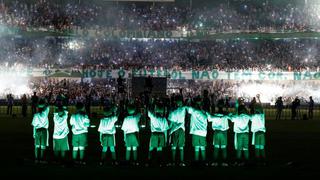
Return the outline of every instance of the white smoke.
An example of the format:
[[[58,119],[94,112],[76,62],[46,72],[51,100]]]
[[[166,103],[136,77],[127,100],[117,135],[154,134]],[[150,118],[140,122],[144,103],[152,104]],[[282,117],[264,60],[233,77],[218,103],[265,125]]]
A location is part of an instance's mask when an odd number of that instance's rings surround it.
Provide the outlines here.
[[[20,98],[23,94],[28,94],[32,93],[32,91],[29,87],[29,78],[26,73],[27,72],[23,71],[21,66],[17,65],[15,67],[11,68],[0,68],[0,97],[5,99],[8,94],[14,94],[12,95],[16,98]]]
[[[318,91],[318,87],[320,86],[320,82],[316,81],[253,81],[249,82],[245,82],[240,85],[237,89],[236,95],[239,97],[244,97],[248,100],[250,100],[258,94],[260,94],[260,99],[262,103],[269,103],[273,105],[278,97],[281,96],[289,102],[286,103],[291,103],[291,99],[298,97],[302,100],[302,103],[306,103],[309,99],[309,96],[312,96],[315,102],[320,102],[320,95]]]

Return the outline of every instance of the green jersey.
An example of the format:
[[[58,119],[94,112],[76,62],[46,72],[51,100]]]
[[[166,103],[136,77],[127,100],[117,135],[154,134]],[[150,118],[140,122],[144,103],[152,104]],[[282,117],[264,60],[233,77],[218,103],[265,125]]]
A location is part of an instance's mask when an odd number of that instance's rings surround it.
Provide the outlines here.
[[[190,130],[190,134],[201,136],[206,136],[207,132],[207,116],[205,112],[201,110],[196,109],[191,107],[188,107],[187,110],[191,115]]]
[[[103,118],[100,120],[100,124],[98,130],[100,133],[105,134],[115,134],[116,132],[115,124],[118,119],[118,117],[117,116],[113,116],[111,117],[107,117]]]
[[[124,120],[121,128],[124,132],[126,134],[137,132],[139,132],[139,128],[138,124],[140,120],[141,115],[139,114],[135,114],[137,115],[130,115],[124,118]]]
[[[53,138],[56,139],[62,139],[66,137],[68,135],[69,131],[68,125],[67,123],[68,115],[68,111],[64,111],[64,115],[60,117],[58,113],[54,113],[54,119],[53,117],[54,123],[54,129]]]
[[[159,117],[155,116],[152,112],[148,111],[148,115],[150,119],[151,132],[164,132],[168,130],[169,128],[167,120],[165,117]]]
[[[231,116],[230,119],[234,124],[234,132],[237,133],[245,133],[249,132],[249,126],[250,116],[245,114],[239,114],[241,115]]]
[[[181,129],[185,130],[185,119],[186,111],[186,107],[178,107],[177,109],[171,112],[170,113],[168,119],[170,122],[170,134],[171,134],[181,128]]]
[[[70,125],[72,126],[72,130],[73,134],[79,134],[86,133],[88,132],[88,128],[90,125],[90,121],[87,115],[77,114],[73,114],[70,119]]]
[[[225,131],[229,129],[228,121],[229,117],[227,116],[222,115],[224,114],[218,114],[212,115],[208,113],[207,114],[209,123],[210,122],[212,122],[212,129],[215,130]]]

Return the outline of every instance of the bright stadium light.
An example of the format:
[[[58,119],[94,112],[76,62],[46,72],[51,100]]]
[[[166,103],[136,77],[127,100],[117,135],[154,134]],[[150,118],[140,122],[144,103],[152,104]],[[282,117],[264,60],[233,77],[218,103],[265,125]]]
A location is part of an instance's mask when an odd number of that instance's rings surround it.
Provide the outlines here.
[[[254,97],[258,94],[260,94],[260,99],[262,103],[270,103],[274,102],[275,97],[281,96],[283,95],[285,90],[279,85],[267,84],[263,84],[251,83],[253,84],[245,85],[241,85],[238,91],[238,97],[246,97],[250,98]]]
[[[74,40],[70,41],[69,41],[67,45],[68,49],[75,50],[76,50],[80,49],[84,47],[84,43],[80,41]]]
[[[299,83],[295,83],[293,84],[287,81],[282,83],[277,82],[259,81],[254,81],[252,82],[248,82],[244,83],[235,89],[236,94],[234,94],[238,97],[243,97],[249,101],[258,94],[260,94],[260,99],[262,103],[269,103],[273,105],[278,97],[281,96],[286,98],[291,97],[296,97],[296,96],[300,97],[304,99],[308,99],[311,94],[316,102],[320,101],[320,95],[318,92],[318,88],[311,83],[307,81],[302,81]]]
[[[26,75],[27,74],[21,73],[20,74],[19,69],[13,69],[11,70],[0,72],[1,76],[0,77],[1,84],[0,85],[0,95],[3,97],[10,93],[17,97],[19,97],[24,94],[28,94],[32,93],[32,90],[28,87],[28,83],[29,79]]]
[[[183,26],[182,31],[185,32],[186,32],[186,28],[187,27]]]

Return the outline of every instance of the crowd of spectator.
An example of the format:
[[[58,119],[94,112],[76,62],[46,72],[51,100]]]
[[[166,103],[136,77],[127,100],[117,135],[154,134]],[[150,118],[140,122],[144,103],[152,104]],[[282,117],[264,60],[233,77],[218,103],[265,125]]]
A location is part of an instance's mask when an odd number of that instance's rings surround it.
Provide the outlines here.
[[[199,70],[210,69],[215,69],[223,71],[251,70],[278,71],[302,71],[306,70],[315,71],[319,71],[319,52],[320,42],[316,39],[282,39],[276,40],[272,39],[244,40],[217,40],[193,42],[194,41],[160,40],[151,40],[143,41],[139,40],[121,41],[115,41],[99,39],[66,39],[54,38],[44,39],[10,38],[0,38],[0,58],[5,67],[20,64],[27,66],[40,67],[69,68],[73,67],[81,69],[82,65],[102,68],[117,69],[121,68],[125,69],[138,68],[164,68],[186,70],[195,69]],[[79,47],[79,49],[72,49],[67,46],[69,42],[82,43],[84,47]]]
[[[157,67],[183,69],[206,69],[231,70],[282,70],[286,71],[319,70],[318,52],[319,44],[317,39],[247,40],[216,40],[195,42],[179,40],[129,40],[125,41],[89,38],[85,39],[79,38],[75,39],[58,37],[32,38],[0,37],[0,58],[2,63],[12,65],[21,64],[36,67],[72,67],[84,64],[116,69],[121,67],[125,69],[146,67],[151,68]],[[239,2],[227,1],[223,3],[208,3],[207,6],[199,5],[190,6],[186,5],[182,6],[177,3],[161,3],[157,4],[147,3],[142,4],[122,3],[115,4],[105,3],[83,3],[75,1],[60,2],[44,0],[32,2],[14,0],[16,1],[1,1],[0,6],[0,24],[10,27],[40,27],[60,30],[76,28],[101,28],[108,27],[127,30],[133,29],[154,30],[178,30],[182,28],[187,30],[200,29],[208,29],[219,32],[229,32],[234,30],[263,32],[269,29],[280,31],[284,30],[303,31],[314,30],[320,27],[319,3],[300,3],[288,2],[283,7],[273,1],[266,0],[255,2],[243,1]]]
[[[170,80],[169,78],[167,85],[167,90],[166,94],[169,96],[180,93],[181,89],[184,97],[194,97],[202,94],[206,89],[210,94],[212,101],[217,103],[221,99],[225,99],[230,98],[230,102],[234,102],[236,97],[242,97],[246,103],[249,103],[256,94],[260,94],[262,102],[274,105],[278,97],[282,96],[284,105],[289,105],[295,97],[300,97],[302,105],[303,104],[308,101],[309,96],[313,95],[315,102],[320,102],[320,98],[317,94],[319,82],[315,81],[264,81],[258,80],[254,81],[248,80],[237,81],[227,80],[205,81],[201,80]],[[25,95],[27,99],[31,99],[31,92],[35,92],[40,97],[46,97],[50,103],[54,104],[58,102],[72,105],[78,102],[86,102],[89,98],[91,105],[99,105],[106,99],[115,98],[116,100],[119,96],[133,97],[131,80],[124,80],[124,94],[120,95],[119,86],[117,79],[89,79],[71,78],[67,79],[61,78],[31,78],[29,82],[30,93]],[[23,95],[13,95],[13,98],[17,100],[23,97]],[[7,94],[2,94],[0,99],[7,99]]]
[[[99,28],[110,27],[118,29],[169,30],[177,30],[183,28],[187,30],[194,29],[209,29],[218,32],[225,32],[237,30],[245,31],[249,30],[256,31],[283,30],[306,31],[312,29],[319,29],[320,16],[319,11],[320,5],[313,3],[298,3],[289,2],[284,6],[264,0],[257,3],[252,3],[248,1],[243,1],[240,3],[231,3],[227,1],[218,4],[210,1],[206,6],[182,6],[176,3],[162,4],[155,4],[150,3],[141,5],[137,4],[125,3],[115,5],[105,4],[89,3],[69,2],[67,1],[63,3],[55,1],[41,0],[30,3],[15,0],[8,3],[0,3],[0,22],[7,25],[20,27],[24,28],[29,27],[40,27],[61,30],[66,30],[74,28]]]
[[[195,2],[193,6],[183,5],[176,3],[143,4],[121,3],[116,4],[104,3],[90,3],[68,2],[41,0],[30,3],[31,2],[17,0],[13,1],[6,1],[0,4],[0,23],[5,24],[9,26],[25,28],[30,27],[37,27],[48,28],[58,30],[69,30],[75,28],[102,28],[109,27],[118,29],[167,30],[178,30],[184,28],[187,30],[194,29],[209,29],[218,32],[227,32],[236,30],[245,31],[249,30],[256,31],[275,31],[282,30],[305,31],[320,28],[319,20],[320,16],[319,11],[320,5],[316,3],[296,3],[288,1],[282,5],[266,0],[252,2],[248,1],[243,1],[235,3],[231,1],[225,1],[222,3],[209,2],[205,5],[198,6]]]
[[[110,97],[112,93],[114,96],[117,92],[116,89],[117,85],[114,79],[110,79],[87,81],[82,81],[77,78],[73,79],[45,78],[35,78],[31,79],[29,84],[31,89],[40,97],[46,97],[50,103],[54,104],[58,101],[64,100],[66,104],[76,104],[76,102],[85,102],[89,97],[97,106],[102,97]]]

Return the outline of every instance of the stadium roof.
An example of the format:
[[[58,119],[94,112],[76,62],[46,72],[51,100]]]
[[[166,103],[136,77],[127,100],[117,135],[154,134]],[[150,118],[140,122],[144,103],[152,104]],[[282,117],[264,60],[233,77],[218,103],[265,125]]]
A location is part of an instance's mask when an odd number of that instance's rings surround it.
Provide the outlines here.
[[[101,0],[104,1],[118,1],[121,2],[119,1],[130,2],[173,2],[176,0]]]
[[[78,3],[84,3],[82,4],[91,3],[98,3],[119,2],[170,2],[174,2],[180,4],[180,3],[185,4],[189,4],[189,2],[193,2],[193,5],[213,4],[228,3],[232,4],[247,3],[261,3],[266,2],[271,3],[282,4],[286,4],[290,3],[293,4],[316,3],[320,3],[320,1],[318,0],[47,0],[47,1],[60,3],[63,4],[71,2]],[[39,0],[19,0],[20,2],[23,1],[23,2],[32,4],[36,2],[39,2]],[[16,1],[10,0],[1,0],[0,2],[10,3],[14,3]]]

